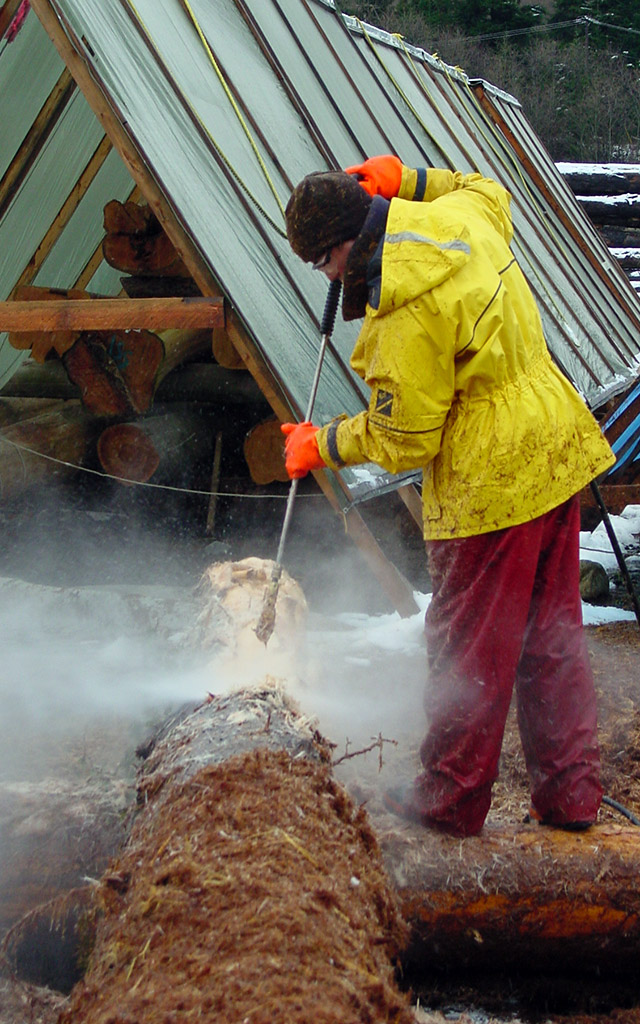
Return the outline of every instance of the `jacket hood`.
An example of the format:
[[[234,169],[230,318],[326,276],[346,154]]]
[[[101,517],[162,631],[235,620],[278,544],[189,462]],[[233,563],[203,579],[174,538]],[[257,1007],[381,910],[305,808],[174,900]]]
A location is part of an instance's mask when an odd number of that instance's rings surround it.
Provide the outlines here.
[[[369,304],[381,315],[413,301],[438,286],[462,268],[471,259],[470,231],[461,219],[452,217],[448,209],[439,209],[439,202],[420,204],[392,199],[387,219],[378,295],[373,281],[370,291]]]

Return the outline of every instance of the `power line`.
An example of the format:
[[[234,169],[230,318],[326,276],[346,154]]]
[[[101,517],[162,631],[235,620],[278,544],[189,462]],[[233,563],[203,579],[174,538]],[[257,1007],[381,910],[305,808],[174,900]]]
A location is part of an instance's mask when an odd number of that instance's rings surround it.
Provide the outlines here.
[[[508,30],[501,32],[462,37],[462,41],[481,41],[505,38],[543,32],[552,32],[558,29],[581,25],[593,25],[607,29],[640,35],[640,30],[603,22],[587,16],[582,16],[575,19],[543,25],[537,25],[519,29]]]
[[[582,24],[586,19],[582,17],[579,18],[547,25],[538,25],[520,29],[508,30],[501,32],[463,37],[463,41],[479,41],[495,39],[528,34],[536,32],[550,32],[558,29]]]

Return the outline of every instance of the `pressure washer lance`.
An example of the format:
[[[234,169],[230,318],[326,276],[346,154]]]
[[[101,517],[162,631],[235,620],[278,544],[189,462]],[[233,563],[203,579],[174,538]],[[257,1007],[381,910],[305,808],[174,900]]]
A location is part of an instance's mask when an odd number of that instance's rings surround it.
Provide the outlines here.
[[[267,589],[261,614],[255,632],[259,640],[267,644],[274,630],[275,622],[276,604],[282,572],[282,559],[285,542],[292,514],[299,479],[295,478],[291,480],[284,520],[275,562]],[[305,419],[305,422],[310,422],[317,392],[324,355],[333,329],[341,290],[341,281],[335,280],[330,283],[321,323],[321,342]]]

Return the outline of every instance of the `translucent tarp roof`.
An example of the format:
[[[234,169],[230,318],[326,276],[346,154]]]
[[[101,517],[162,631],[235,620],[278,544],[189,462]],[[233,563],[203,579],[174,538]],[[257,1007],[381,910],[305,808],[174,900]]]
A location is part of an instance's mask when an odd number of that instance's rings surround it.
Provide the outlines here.
[[[465,77],[401,40],[340,15],[327,0],[161,0],[36,0],[16,40],[0,50],[0,175],[6,174],[29,128],[65,70],[34,12],[54,11],[70,44],[82,55],[109,108],[126,127],[134,153],[161,192],[245,326],[260,361],[293,412],[304,412],[315,367],[327,281],[293,256],[284,237],[283,209],[292,187],[309,171],[350,165],[371,154],[396,151],[407,164],[481,171],[502,181],[512,190],[518,257],[540,303],[551,351],[594,408],[634,374],[639,349],[640,303],[577,205],[513,99],[489,88],[475,90]],[[0,182],[0,299],[10,296],[104,137],[102,126],[76,87],[3,207]],[[112,198],[125,200],[135,184],[114,150],[104,160],[77,208],[65,212],[65,223],[32,281],[67,288],[78,282],[101,294],[117,294],[120,276],[99,261],[103,205]],[[341,412],[356,413],[367,402],[367,390],[347,365],[359,325],[337,319],[332,348],[323,367],[314,416],[321,423]],[[374,466],[341,474],[352,499],[390,482]],[[9,348],[4,337],[0,346],[0,385],[24,356]],[[520,145],[545,181],[542,188],[516,151]],[[588,237],[591,256],[575,240],[576,233]],[[482,91],[494,110],[488,114],[479,101]],[[594,271],[594,257],[605,270]]]

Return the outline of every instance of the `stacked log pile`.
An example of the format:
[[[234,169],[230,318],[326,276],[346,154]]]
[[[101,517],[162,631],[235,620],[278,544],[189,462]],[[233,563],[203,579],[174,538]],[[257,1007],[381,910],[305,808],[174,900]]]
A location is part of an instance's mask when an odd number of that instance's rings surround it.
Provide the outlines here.
[[[125,298],[106,303],[82,289],[52,289],[22,283],[4,306],[2,329],[8,330],[10,345],[31,354],[2,392],[0,415],[0,502],[72,472],[65,464],[94,467],[122,481],[209,485],[215,438],[222,421],[229,431],[233,428],[228,409],[242,409],[241,429],[256,425],[271,411],[228,336],[223,299],[205,300],[149,206],[112,201],[105,206],[103,253],[107,262],[125,275],[121,279]],[[262,455],[259,432],[249,449],[254,479],[267,482],[282,479],[283,451],[273,453],[273,437],[267,435]],[[33,399],[59,400],[43,416]]]
[[[622,249],[638,250],[631,253],[617,254],[617,258],[626,272],[630,273],[640,268],[640,165],[583,165],[560,164],[562,174],[584,211],[596,226],[608,247],[615,250]]]

